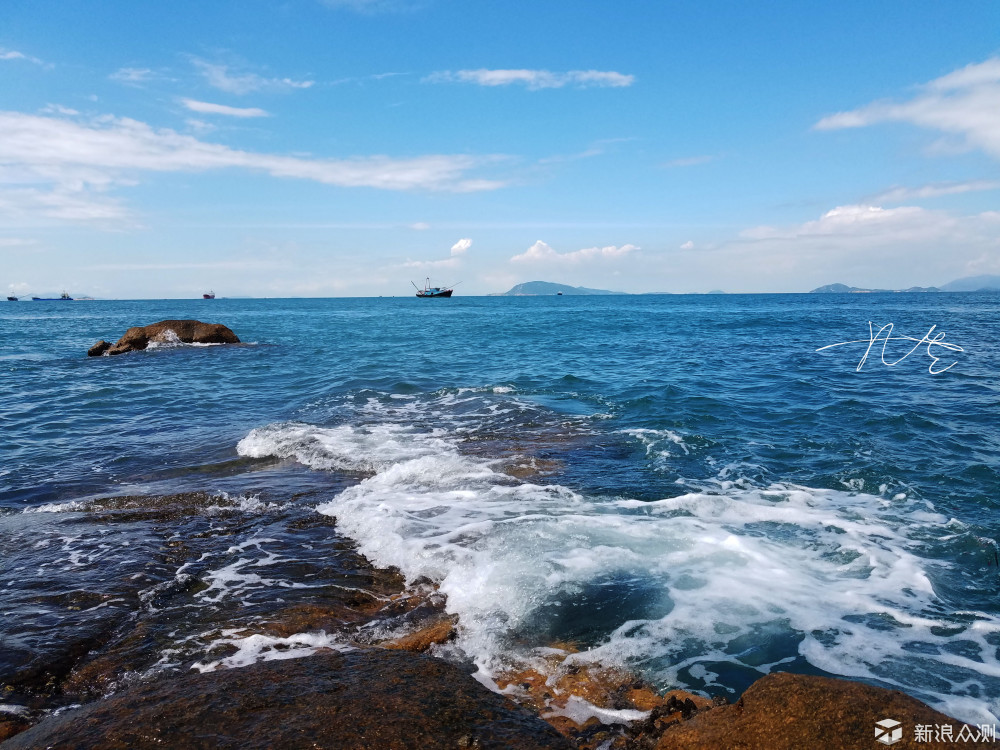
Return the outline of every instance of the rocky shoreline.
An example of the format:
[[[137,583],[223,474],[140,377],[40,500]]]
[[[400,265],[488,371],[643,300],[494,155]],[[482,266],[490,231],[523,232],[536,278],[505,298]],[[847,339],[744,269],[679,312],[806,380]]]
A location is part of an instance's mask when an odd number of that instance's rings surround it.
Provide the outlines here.
[[[35,650],[9,651],[0,661],[0,739],[3,750],[31,748],[376,748],[575,748],[587,750],[846,748],[872,747],[876,722],[889,719],[900,723],[901,747],[986,747],[977,727],[968,727],[899,692],[826,677],[774,673],[760,678],[733,704],[680,691],[660,694],[634,675],[619,670],[566,666],[574,644],[552,643],[545,663],[495,676],[495,691],[487,690],[464,666],[433,655],[446,652],[459,624],[445,610],[445,602],[431,581],[405,583],[397,571],[376,569],[335,533],[335,520],[315,513],[308,497],[275,504],[197,493],[106,498],[80,504],[65,521],[94,529],[127,529],[141,572],[82,583],[71,594],[27,592],[24,601],[60,607],[67,615]],[[221,539],[238,551],[264,539],[276,582],[224,597],[215,569],[196,566]],[[916,742],[916,727],[927,727],[926,741]],[[234,562],[226,570],[244,575]],[[954,740],[942,740],[942,726]]]

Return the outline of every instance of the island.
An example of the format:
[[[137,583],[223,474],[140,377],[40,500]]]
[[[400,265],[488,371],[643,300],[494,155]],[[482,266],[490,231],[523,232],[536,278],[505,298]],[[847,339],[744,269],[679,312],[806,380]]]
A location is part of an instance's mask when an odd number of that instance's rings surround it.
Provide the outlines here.
[[[582,287],[575,287],[563,284],[544,281],[531,281],[518,284],[506,292],[492,294],[488,296],[527,296],[564,295],[623,295],[628,293]]]

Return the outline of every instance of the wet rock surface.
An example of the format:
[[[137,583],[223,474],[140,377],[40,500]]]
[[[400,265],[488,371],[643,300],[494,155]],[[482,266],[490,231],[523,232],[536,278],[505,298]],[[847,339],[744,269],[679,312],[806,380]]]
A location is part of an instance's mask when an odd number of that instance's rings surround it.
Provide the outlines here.
[[[718,707],[666,729],[652,746],[659,750],[715,750],[719,748],[738,748],[742,750],[799,750],[803,748],[822,748],[826,750],[847,750],[883,746],[875,742],[876,722],[889,719],[899,723],[900,739],[892,748],[953,748],[994,747],[991,741],[977,741],[979,731],[930,708],[921,702],[900,692],[849,681],[809,675],[771,674],[756,681],[735,704]],[[934,727],[945,727],[952,740],[943,739],[939,729],[936,736]],[[917,739],[917,726],[927,727],[926,739]]]
[[[584,750],[847,748],[872,746],[876,720],[899,720],[904,738],[893,747],[977,747],[963,725],[896,691],[821,677],[770,675],[753,684],[736,705],[717,705],[703,697],[676,690],[662,695],[629,672],[587,663],[579,644],[556,642],[544,650],[550,655],[496,678],[504,697],[487,692],[487,703],[477,704],[485,689],[462,669],[440,659],[406,654],[426,651],[462,661],[451,642],[461,624],[446,612],[446,600],[429,579],[406,582],[397,571],[374,568],[336,528],[336,519],[314,512],[318,501],[340,488],[325,481],[312,490],[280,496],[199,492],[105,497],[53,506],[49,512],[6,515],[0,542],[0,586],[6,602],[0,623],[0,741],[12,737],[4,747],[128,747],[223,747],[215,733],[228,728],[199,707],[203,703],[232,718],[232,734],[242,747],[255,747],[255,732],[288,731],[273,747],[439,747],[424,736],[447,737],[451,747],[573,747]],[[496,725],[521,727],[526,711],[562,734],[562,744],[499,743]],[[960,744],[912,742],[917,725],[948,727]],[[325,725],[341,716],[358,733],[325,743]],[[367,689],[328,675],[335,665],[373,681]],[[93,739],[115,711],[124,734]],[[163,727],[164,735],[127,735],[137,727]],[[510,700],[522,707],[516,719],[498,710]],[[50,715],[77,703],[89,705],[78,713]],[[71,715],[86,723],[84,729],[67,729]],[[133,710],[144,719],[127,727],[125,717]],[[370,734],[383,725],[394,727],[392,735]],[[326,693],[298,675],[313,675]],[[529,742],[557,742],[551,733]],[[306,737],[316,744],[293,744]]]
[[[113,346],[102,339],[88,351],[88,356],[108,356],[144,350],[153,342],[164,344],[176,343],[217,344],[241,343],[234,332],[223,324],[207,323],[195,320],[165,320],[149,325],[129,328],[126,332]]]
[[[571,744],[540,719],[483,687],[457,667],[432,657],[398,651],[379,650],[317,655],[300,659],[260,663],[251,667],[162,680],[137,686],[123,695],[51,718],[3,744],[4,750],[25,750],[32,748],[116,750],[173,747],[198,748],[335,748],[365,750],[376,748],[572,748]]]

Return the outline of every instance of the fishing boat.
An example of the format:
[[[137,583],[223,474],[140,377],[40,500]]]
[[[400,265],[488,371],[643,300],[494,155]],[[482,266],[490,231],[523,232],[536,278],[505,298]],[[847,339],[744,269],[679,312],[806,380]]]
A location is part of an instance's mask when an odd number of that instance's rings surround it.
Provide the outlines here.
[[[73,301],[73,298],[64,290],[58,298],[46,298],[32,297],[32,301]]]
[[[454,288],[457,284],[451,287],[430,287],[429,278],[427,278],[423,289],[417,287],[415,283],[411,282],[417,290],[416,296],[423,298],[448,298],[452,296]]]
[[[213,290],[208,292],[202,295],[203,299],[208,300],[215,299],[216,296]]]
[[[15,302],[19,301],[17,296],[7,296],[7,301],[11,302]]]

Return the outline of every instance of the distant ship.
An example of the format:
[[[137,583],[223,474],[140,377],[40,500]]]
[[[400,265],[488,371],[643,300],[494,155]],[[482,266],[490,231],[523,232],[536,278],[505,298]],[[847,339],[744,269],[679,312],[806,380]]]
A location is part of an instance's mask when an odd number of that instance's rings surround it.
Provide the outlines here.
[[[74,299],[66,292],[64,290],[58,298],[46,298],[32,297],[32,301],[71,301]]]
[[[11,302],[15,302],[19,301],[17,296],[7,296],[7,301]]]
[[[213,290],[208,292],[202,295],[203,299],[208,300],[215,299],[216,296]]]
[[[454,287],[431,287],[429,283],[429,277],[425,282],[425,287],[421,289],[411,282],[417,290],[416,296],[423,298],[447,298],[452,296]]]

